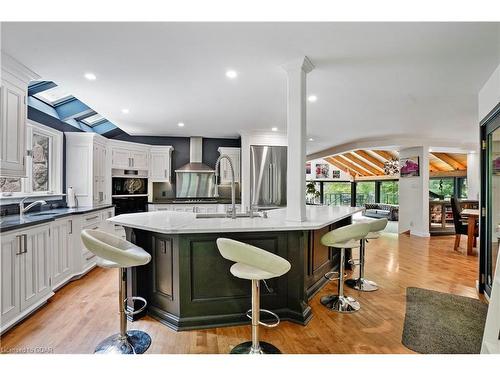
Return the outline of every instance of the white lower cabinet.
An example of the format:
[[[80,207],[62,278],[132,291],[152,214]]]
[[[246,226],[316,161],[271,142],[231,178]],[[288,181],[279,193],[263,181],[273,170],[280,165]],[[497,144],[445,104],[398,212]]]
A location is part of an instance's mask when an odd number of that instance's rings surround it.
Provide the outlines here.
[[[72,268],[73,260],[73,218],[71,217],[59,219],[51,223],[50,234],[51,234],[52,282],[53,289],[57,289],[66,282],[73,276]]]
[[[49,236],[49,224],[43,226],[29,229],[23,232],[24,239],[23,252],[20,257],[20,271],[21,281],[20,285],[21,293],[21,310],[25,309],[39,301],[47,295],[52,293],[50,271]]]
[[[4,332],[44,303],[52,296],[54,292],[72,279],[83,275],[95,266],[95,256],[83,246],[80,236],[81,229],[99,229],[119,236],[124,238],[124,231],[122,227],[117,229],[113,224],[106,221],[107,218],[114,216],[114,207],[82,215],[73,215],[61,218],[49,223],[7,232],[1,234],[0,265],[0,333]]]
[[[4,327],[16,318],[20,313],[20,269],[20,262],[19,258],[21,249],[20,243],[21,239],[16,233],[9,233],[1,236],[0,265],[0,280],[1,316],[0,314],[1,329],[3,332]]]
[[[53,295],[51,284],[51,266],[49,225],[46,224],[2,235],[1,263],[0,267],[1,271],[1,324],[0,331],[7,329],[28,314]]]

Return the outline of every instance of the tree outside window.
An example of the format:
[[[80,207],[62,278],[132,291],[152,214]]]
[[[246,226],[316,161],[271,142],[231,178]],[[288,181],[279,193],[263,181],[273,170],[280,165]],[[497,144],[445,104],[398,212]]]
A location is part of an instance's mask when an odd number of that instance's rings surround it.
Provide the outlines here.
[[[337,206],[351,206],[351,182],[324,182],[324,204],[328,205]]]
[[[429,180],[429,191],[435,194],[441,199],[450,199],[454,194],[454,178],[433,178]]]
[[[399,190],[398,181],[380,181],[380,203],[389,204],[399,204],[399,200],[398,195]]]
[[[367,203],[375,203],[375,181],[367,181],[363,182],[356,182],[356,206],[362,206]]]

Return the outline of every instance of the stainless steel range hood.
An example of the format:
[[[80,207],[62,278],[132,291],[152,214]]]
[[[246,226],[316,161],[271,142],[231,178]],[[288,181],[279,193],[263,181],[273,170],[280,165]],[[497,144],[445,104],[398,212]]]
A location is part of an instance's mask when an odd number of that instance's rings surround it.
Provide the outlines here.
[[[202,163],[202,137],[190,137],[190,163],[187,164],[176,170],[176,198],[213,198],[215,190],[214,180],[215,170],[212,168]]]
[[[174,172],[178,173],[215,173],[214,169],[202,163],[202,137],[190,137],[190,162],[181,167]]]

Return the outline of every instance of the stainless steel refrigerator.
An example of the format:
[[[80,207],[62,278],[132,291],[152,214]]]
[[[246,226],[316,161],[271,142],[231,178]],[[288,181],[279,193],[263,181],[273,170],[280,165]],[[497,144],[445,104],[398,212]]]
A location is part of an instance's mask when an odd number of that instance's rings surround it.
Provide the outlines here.
[[[260,209],[266,209],[286,206],[287,158],[287,146],[250,146],[251,169],[250,173],[251,183],[250,198],[253,206]]]

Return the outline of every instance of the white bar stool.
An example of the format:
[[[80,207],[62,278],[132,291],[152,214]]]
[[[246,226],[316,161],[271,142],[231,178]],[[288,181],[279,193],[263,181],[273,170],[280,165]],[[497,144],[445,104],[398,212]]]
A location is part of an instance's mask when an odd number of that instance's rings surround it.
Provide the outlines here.
[[[360,266],[359,271],[359,277],[355,279],[350,279],[346,280],[346,285],[351,288],[361,291],[369,292],[378,290],[378,286],[374,281],[368,280],[364,278],[365,255],[365,251],[366,243],[370,240],[379,238],[381,236],[381,232],[387,225],[388,221],[387,217],[365,222],[370,225],[370,231],[360,242],[360,257],[358,265]]]
[[[268,310],[260,309],[260,280],[265,280],[281,276],[287,273],[291,267],[290,263],[285,259],[274,254],[248,244],[225,238],[218,238],[217,243],[218,248],[223,258],[236,262],[231,266],[230,271],[234,276],[242,279],[251,280],[252,284],[252,309],[247,311],[247,316],[252,320],[252,341],[245,342],[238,345],[231,350],[231,354],[280,354],[281,352],[278,348],[271,344],[259,340],[259,325],[263,325],[267,327],[276,327],[280,321],[279,317],[274,313]],[[277,323],[269,324],[260,322],[260,311],[273,315],[277,319]]]
[[[321,239],[323,245],[340,249],[339,272],[332,271],[325,274],[325,278],[329,280],[338,280],[338,295],[329,295],[321,297],[320,302],[330,310],[342,313],[351,313],[360,310],[360,305],[358,301],[351,297],[344,295],[345,250],[346,248],[350,249],[360,247],[360,240],[369,233],[370,225],[366,223],[358,223],[341,227],[331,231],[324,235]],[[331,277],[337,273],[339,277]]]
[[[141,248],[123,239],[101,231],[95,230],[83,230],[81,233],[81,239],[86,248],[97,256],[97,265],[106,268],[119,268],[119,300],[120,322],[120,332],[107,338],[99,344],[95,350],[95,353],[113,354],[142,354],[148,349],[151,343],[151,337],[145,332],[138,330],[131,330],[127,331],[127,315],[134,315],[140,313],[146,308],[147,304],[146,299],[139,297],[126,297],[126,268],[144,265],[150,262],[152,256]],[[128,299],[141,301],[144,305],[138,310],[131,312],[126,311],[126,303]]]

